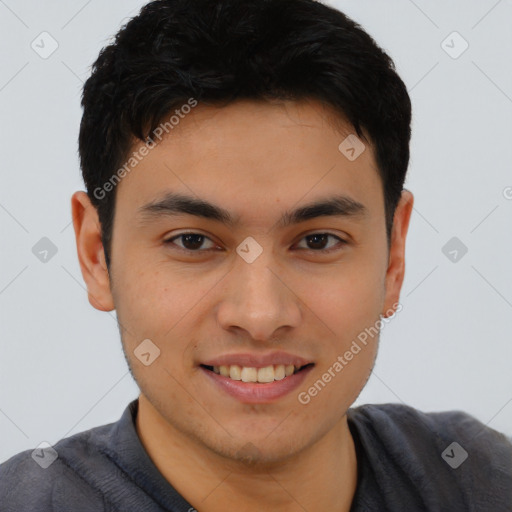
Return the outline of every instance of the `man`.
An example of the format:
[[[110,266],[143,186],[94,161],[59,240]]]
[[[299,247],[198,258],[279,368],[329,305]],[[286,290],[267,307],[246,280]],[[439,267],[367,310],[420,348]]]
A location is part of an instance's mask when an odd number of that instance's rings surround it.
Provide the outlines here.
[[[116,310],[125,357],[141,392],[117,422],[79,433],[35,454],[31,450],[15,455],[1,466],[0,510],[258,511],[499,511],[512,510],[512,445],[507,438],[463,412],[424,413],[400,404],[368,405],[350,409],[371,374],[378,348],[379,330],[401,307],[399,300],[405,268],[405,243],[413,202],[412,193],[403,188],[409,157],[411,109],[408,94],[390,59],[362,29],[337,10],[311,0],[158,0],[147,4],[100,54],[84,87],[79,145],[82,171],[87,191],[73,194],[72,209],[78,255],[91,306],[103,311]]]

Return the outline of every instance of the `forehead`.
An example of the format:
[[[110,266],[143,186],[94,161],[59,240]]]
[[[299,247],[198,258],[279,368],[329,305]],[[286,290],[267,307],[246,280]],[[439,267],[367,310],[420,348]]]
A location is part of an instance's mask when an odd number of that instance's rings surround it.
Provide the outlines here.
[[[268,103],[243,100],[221,107],[198,105],[185,114],[175,116],[173,128],[163,135],[118,185],[116,202],[122,208],[126,205],[135,210],[169,192],[191,195],[228,208],[237,218],[256,214],[259,219],[277,207],[310,202],[316,197],[334,193],[343,194],[383,213],[382,185],[377,171],[372,148],[366,141],[355,139],[354,129],[322,104],[313,101]],[[363,150],[355,159],[347,157],[346,146],[355,143],[359,144],[355,149],[358,153]],[[145,144],[139,141],[131,150],[136,154]],[[248,213],[249,205],[254,211]]]

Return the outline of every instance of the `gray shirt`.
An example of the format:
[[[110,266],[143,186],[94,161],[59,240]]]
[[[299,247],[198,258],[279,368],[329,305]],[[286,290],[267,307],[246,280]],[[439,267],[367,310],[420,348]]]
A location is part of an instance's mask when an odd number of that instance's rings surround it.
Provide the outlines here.
[[[405,405],[389,403],[364,405],[347,410],[348,423],[356,445],[358,464],[358,484],[350,512],[396,511],[512,512],[512,439],[486,426],[468,414],[457,411],[425,413]],[[28,450],[19,453],[0,465],[0,512],[98,512],[102,511],[191,512],[195,510],[164,478],[153,463],[139,440],[135,427],[138,400],[133,400],[126,408],[117,422],[93,428],[61,440],[50,449]]]

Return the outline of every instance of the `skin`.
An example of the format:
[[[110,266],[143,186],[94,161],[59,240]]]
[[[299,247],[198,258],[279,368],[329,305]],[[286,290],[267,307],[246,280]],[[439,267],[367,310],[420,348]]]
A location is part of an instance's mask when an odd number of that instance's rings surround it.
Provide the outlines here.
[[[389,316],[398,302],[405,271],[405,243],[414,196],[405,189],[396,210],[389,252],[386,235],[383,190],[371,145],[354,161],[349,161],[337,147],[353,129],[316,101],[260,103],[242,100],[222,108],[198,105],[117,186],[110,275],[106,268],[97,213],[84,192],[76,192],[71,199],[78,254],[91,305],[102,311],[117,310],[125,356],[141,391],[136,427],[142,443],[161,474],[196,508],[203,512],[227,510],[348,511],[356,488],[357,463],[354,445],[345,414],[369,379],[378,349],[378,335],[370,338],[367,344],[306,406],[298,401],[298,392],[306,391],[345,353],[361,331],[375,325],[381,315]],[[271,403],[247,405],[212,385],[197,365],[218,355],[238,352],[265,353],[281,349],[316,363],[300,388]],[[240,220],[235,227],[190,215],[162,216],[143,223],[137,209],[168,191],[194,195],[227,209]],[[332,195],[333,191],[348,195],[368,208],[366,217],[319,217],[284,228],[273,228],[284,211]],[[147,367],[132,352],[147,337],[160,348],[160,356]],[[183,238],[174,238],[174,249],[164,241],[190,230],[206,236],[202,245],[195,241],[199,255],[188,255],[179,248],[190,247]],[[235,250],[250,235],[264,250],[250,265]],[[326,232],[334,235],[321,244],[308,241],[307,235]],[[318,253],[320,248],[336,248],[329,254]],[[341,246],[336,236],[349,242]]]

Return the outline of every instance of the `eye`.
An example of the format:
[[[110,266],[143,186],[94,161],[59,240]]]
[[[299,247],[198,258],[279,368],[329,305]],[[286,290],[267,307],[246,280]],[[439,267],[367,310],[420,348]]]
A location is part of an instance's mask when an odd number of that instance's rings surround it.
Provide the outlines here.
[[[188,252],[202,252],[197,250],[203,245],[205,240],[209,240],[214,246],[213,242],[209,238],[204,235],[197,233],[189,232],[191,233],[182,233],[164,241],[164,244],[169,245],[177,245],[181,249]],[[178,239],[182,239],[182,246],[181,246],[173,242]]]
[[[339,237],[330,233],[314,233],[303,237],[302,240],[306,240],[310,247],[307,247],[306,250],[312,250],[313,252],[328,253],[338,249],[336,249],[336,245],[342,246],[348,243]],[[329,238],[338,240],[339,243],[334,246],[326,249],[325,246]]]

